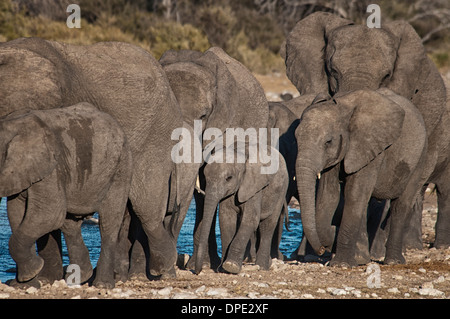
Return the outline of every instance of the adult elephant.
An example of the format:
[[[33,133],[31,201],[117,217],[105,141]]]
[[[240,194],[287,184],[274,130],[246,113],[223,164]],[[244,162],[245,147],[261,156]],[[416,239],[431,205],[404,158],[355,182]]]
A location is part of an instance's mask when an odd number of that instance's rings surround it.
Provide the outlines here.
[[[371,29],[364,25],[356,25],[351,21],[326,12],[316,12],[298,22],[287,38],[286,43],[286,57],[287,75],[297,88],[301,94],[318,94],[336,96],[359,89],[370,89],[375,90],[381,87],[389,88],[397,94],[411,100],[423,116],[427,132],[429,160],[424,170],[430,175],[438,161],[439,147],[439,135],[436,128],[446,109],[446,96],[444,83],[436,67],[426,54],[420,38],[411,25],[403,21],[384,22],[381,28]],[[443,203],[447,193],[443,188],[438,199],[439,210],[443,212],[447,209]],[[418,223],[410,241],[421,242],[420,233],[420,225]],[[329,174],[324,173],[320,182],[321,185],[335,185],[328,181]],[[449,221],[440,219],[439,222],[449,226]],[[416,214],[421,214],[421,207],[415,207]]]
[[[116,42],[106,42],[83,46],[71,45],[35,38],[21,38],[0,44],[0,96],[2,103],[0,110],[0,118],[14,112],[24,112],[29,110],[54,108],[72,105],[82,101],[90,102],[100,110],[109,114],[118,121],[125,133],[132,153],[134,169],[129,197],[133,210],[139,218],[147,235],[150,248],[150,269],[153,274],[161,274],[169,270],[176,261],[176,242],[162,223],[166,213],[170,185],[169,181],[175,170],[175,166],[171,159],[171,146],[176,143],[170,139],[173,129],[184,126],[177,102],[168,82],[165,74],[158,62],[146,51],[131,44]],[[46,265],[54,265],[55,260],[49,260]],[[62,272],[58,269],[46,273]]]
[[[264,91],[260,84],[247,68],[218,47],[213,47],[202,53],[197,51],[185,50],[177,51],[169,50],[161,57],[160,61],[167,76],[171,87],[179,103],[183,118],[188,124],[193,125],[194,120],[201,120],[202,127],[200,132],[203,137],[203,149],[212,137],[224,133],[227,128],[240,128],[244,130],[251,128],[258,129],[267,127],[269,113],[268,104]],[[194,192],[196,204],[196,225],[195,230],[198,230],[203,215],[204,195],[198,192]],[[209,242],[209,263],[214,267],[220,263],[215,242],[214,231]],[[199,174],[199,186],[205,190],[205,182],[203,174]],[[200,235],[196,231],[194,236],[195,252]],[[195,258],[190,259],[188,266],[194,268]],[[207,129],[211,129],[208,134],[202,135]]]

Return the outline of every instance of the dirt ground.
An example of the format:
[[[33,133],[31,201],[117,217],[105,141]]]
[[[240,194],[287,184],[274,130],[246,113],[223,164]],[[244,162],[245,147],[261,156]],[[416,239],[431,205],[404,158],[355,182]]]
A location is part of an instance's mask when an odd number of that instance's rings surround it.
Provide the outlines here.
[[[434,226],[437,214],[435,193],[426,193],[422,219],[423,243],[423,250],[406,250],[405,257],[408,264],[388,266],[375,262],[368,265],[351,268],[335,268],[316,262],[281,261],[273,260],[270,271],[263,271],[253,264],[246,264],[239,275],[217,273],[207,268],[199,275],[195,275],[191,271],[176,269],[177,278],[154,281],[131,280],[117,283],[115,289],[98,289],[87,285],[68,287],[64,280],[39,288],[16,289],[4,284],[0,284],[0,299],[210,299],[246,298],[253,299],[335,299],[407,299],[432,298],[445,299],[450,298],[450,249],[438,250],[431,247],[434,240]],[[283,74],[275,77],[258,76],[269,98],[276,101],[281,93],[299,94]],[[445,75],[450,81],[450,72]],[[182,260],[188,256],[179,256]]]
[[[230,298],[271,299],[385,299],[450,298],[450,249],[440,250],[430,248],[434,238],[434,225],[436,218],[436,203],[434,194],[427,194],[423,212],[423,250],[408,250],[405,255],[408,264],[388,266],[375,262],[368,265],[351,268],[337,268],[314,262],[282,261],[274,260],[269,271],[259,270],[255,264],[244,264],[241,274],[235,275],[215,272],[206,268],[199,276],[187,270],[176,269],[177,278],[154,281],[131,280],[124,283],[119,282],[114,289],[98,289],[87,285],[68,287],[64,280],[39,288],[16,289],[0,283],[0,298],[5,299],[150,299],[226,299]],[[180,256],[181,259],[188,256]]]

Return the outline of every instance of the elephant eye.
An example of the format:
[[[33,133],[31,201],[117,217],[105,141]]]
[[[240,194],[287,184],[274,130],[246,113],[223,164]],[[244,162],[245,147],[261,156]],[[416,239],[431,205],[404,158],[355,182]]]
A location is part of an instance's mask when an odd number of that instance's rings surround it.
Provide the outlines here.
[[[326,148],[327,147],[331,145],[332,143],[332,139],[328,139],[325,143]]]
[[[232,176],[228,176],[227,178],[226,176],[226,180],[227,182],[231,180],[232,178]]]

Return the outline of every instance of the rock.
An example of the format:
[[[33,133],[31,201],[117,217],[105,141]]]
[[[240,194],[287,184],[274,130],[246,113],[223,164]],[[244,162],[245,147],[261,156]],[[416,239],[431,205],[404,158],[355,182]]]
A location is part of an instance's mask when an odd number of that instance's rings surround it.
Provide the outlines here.
[[[431,282],[424,282],[421,287],[422,288],[428,289],[427,288],[433,289],[434,287],[433,283]]]
[[[67,286],[67,284],[64,279],[62,279],[58,281],[54,281],[51,287],[53,288],[51,289],[57,289],[66,288]]]
[[[9,286],[0,282],[0,291],[4,291],[5,289],[9,287]]]
[[[266,283],[260,282],[251,282],[252,284],[258,287],[263,288],[267,288],[270,286]]]
[[[171,292],[173,289],[173,287],[169,287],[171,286],[167,287],[166,287],[158,291],[157,294],[161,296],[169,296]]]
[[[205,284],[204,286],[203,284],[202,286],[196,289],[195,292],[196,293],[201,293],[205,292],[206,288]]]
[[[242,271],[255,271],[260,270],[260,269],[259,265],[253,264],[246,264],[242,266]]]
[[[317,291],[317,293],[321,293],[322,294],[327,292],[323,289],[322,288],[318,288]]]
[[[257,292],[251,292],[246,295],[251,299],[255,299],[258,298],[258,295],[261,295]]]
[[[209,288],[206,293],[207,296],[222,297],[220,298],[228,296],[228,292],[226,288]]]
[[[400,293],[399,289],[396,287],[392,287],[394,288],[389,288],[387,291],[390,293],[396,294]]]
[[[8,293],[0,293],[0,299],[6,299],[10,297],[10,294]]]
[[[326,289],[328,290],[327,291],[331,293],[332,295],[336,296],[347,295],[347,291],[344,289],[330,287]]]
[[[432,288],[422,288],[420,289],[419,290],[419,294],[423,296],[444,297],[445,295],[446,294],[442,291]]]
[[[312,294],[306,293],[304,295],[303,293],[300,297],[300,298],[305,299],[314,299],[314,296]]]
[[[38,292],[38,289],[34,287],[30,287],[24,291],[28,294],[34,294]]]
[[[443,276],[439,276],[435,281],[434,279],[434,283],[441,283],[445,282],[445,277]]]
[[[172,299],[196,299],[199,297],[194,294],[189,292],[178,292],[173,295]]]

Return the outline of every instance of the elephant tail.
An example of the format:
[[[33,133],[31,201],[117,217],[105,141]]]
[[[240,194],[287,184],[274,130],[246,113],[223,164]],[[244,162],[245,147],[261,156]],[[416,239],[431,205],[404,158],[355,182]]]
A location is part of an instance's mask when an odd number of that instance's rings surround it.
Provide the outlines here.
[[[289,218],[289,214],[287,201],[285,200],[283,204],[283,208],[285,217],[285,226],[287,231],[290,232],[291,232],[290,228],[289,227],[289,222],[290,224]]]

